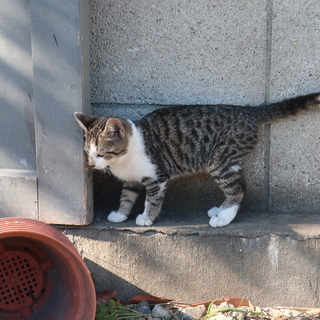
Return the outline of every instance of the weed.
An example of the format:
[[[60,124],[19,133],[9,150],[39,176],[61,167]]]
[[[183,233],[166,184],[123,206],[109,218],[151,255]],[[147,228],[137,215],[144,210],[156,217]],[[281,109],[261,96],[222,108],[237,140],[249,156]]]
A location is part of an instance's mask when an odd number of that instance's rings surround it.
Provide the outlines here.
[[[201,319],[201,320],[205,320],[215,315],[219,312],[225,312],[232,311],[243,312],[243,313],[256,315],[264,317],[269,317],[268,315],[251,311],[249,311],[237,308],[231,307],[223,307],[217,308],[214,304],[215,301],[213,301],[208,307],[206,315],[204,315]]]
[[[142,314],[133,309],[131,309],[114,300],[110,299],[106,304],[102,303],[98,304],[96,312],[96,316],[95,320],[112,320],[133,319],[137,319],[144,316]]]

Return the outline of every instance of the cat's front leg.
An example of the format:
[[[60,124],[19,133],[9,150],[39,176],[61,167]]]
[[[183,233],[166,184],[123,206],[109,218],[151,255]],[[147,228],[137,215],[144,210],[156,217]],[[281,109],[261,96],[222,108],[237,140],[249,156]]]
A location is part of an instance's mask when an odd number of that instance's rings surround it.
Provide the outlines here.
[[[167,181],[161,183],[148,178],[143,180],[146,188],[146,193],[145,208],[143,213],[138,215],[136,219],[136,224],[140,226],[151,226],[158,215],[160,211],[164,196],[166,188]]]
[[[144,186],[140,183],[136,182],[125,181],[123,185],[120,201],[120,206],[118,210],[117,211],[113,211],[108,215],[107,219],[112,222],[121,222],[125,221],[128,217],[135,202],[137,198],[142,190]]]

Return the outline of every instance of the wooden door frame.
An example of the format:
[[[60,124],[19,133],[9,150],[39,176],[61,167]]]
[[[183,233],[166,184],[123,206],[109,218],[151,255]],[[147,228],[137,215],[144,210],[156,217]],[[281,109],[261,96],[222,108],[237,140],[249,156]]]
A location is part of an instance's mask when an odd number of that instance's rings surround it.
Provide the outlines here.
[[[47,223],[60,224],[85,225],[90,223],[93,218],[93,206],[92,177],[90,171],[85,167],[83,148],[83,134],[74,118],[74,111],[91,112],[90,97],[90,81],[89,32],[89,0],[43,0],[39,1],[31,0],[23,4],[30,10],[32,59],[33,67],[33,93],[29,93],[29,98],[33,105],[35,133],[36,171],[0,169],[0,217],[15,216],[37,219]],[[2,119],[3,122],[11,119]]]
[[[32,50],[33,62],[35,121],[36,150],[38,183],[38,204],[39,220],[50,223],[83,225],[91,222],[93,218],[92,178],[90,172],[85,166],[83,150],[83,135],[74,118],[74,111],[91,112],[90,97],[90,70],[89,41],[89,5],[88,0],[45,0],[39,1],[31,0],[30,4],[32,31]]]

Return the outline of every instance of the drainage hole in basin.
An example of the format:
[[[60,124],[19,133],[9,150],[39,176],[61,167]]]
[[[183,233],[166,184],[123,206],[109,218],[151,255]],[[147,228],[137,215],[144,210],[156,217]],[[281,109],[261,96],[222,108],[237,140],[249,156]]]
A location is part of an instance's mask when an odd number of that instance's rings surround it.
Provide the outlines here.
[[[45,276],[40,264],[35,257],[26,250],[8,250],[0,254],[0,310],[4,312],[7,311],[17,311],[26,307],[31,306],[39,300],[39,298],[43,293],[45,289]]]

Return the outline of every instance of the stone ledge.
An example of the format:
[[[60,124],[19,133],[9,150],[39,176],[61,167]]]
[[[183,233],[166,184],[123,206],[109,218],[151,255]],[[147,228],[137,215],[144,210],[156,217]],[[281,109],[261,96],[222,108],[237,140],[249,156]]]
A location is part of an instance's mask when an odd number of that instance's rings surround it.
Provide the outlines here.
[[[139,227],[135,225],[135,213],[125,222],[118,224],[107,222],[105,214],[96,211],[95,220],[91,225],[79,227],[65,226],[58,227],[73,243],[84,259],[95,280],[98,291],[109,290],[116,290],[118,298],[124,301],[136,294],[147,293],[155,296],[179,299],[187,303],[196,303],[226,297],[243,297],[249,299],[254,305],[269,306],[318,307],[319,303],[319,287],[320,279],[318,274],[320,247],[320,215],[271,213],[263,212],[255,213],[240,212],[236,219],[228,226],[221,228],[213,228],[208,225],[209,218],[204,213],[197,215],[177,213],[175,215],[168,211],[163,212],[152,227]]]

